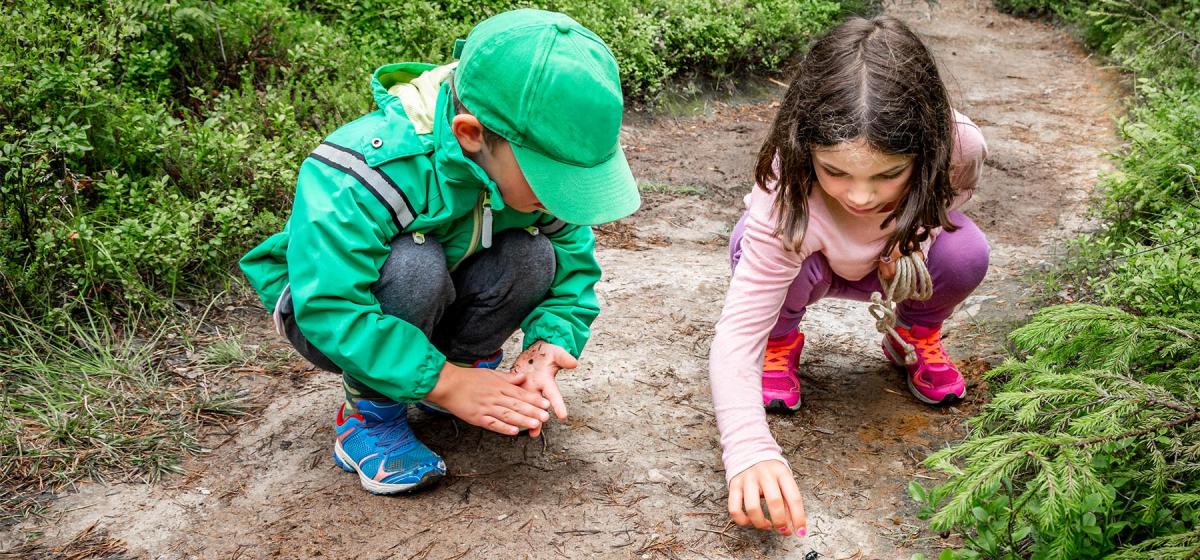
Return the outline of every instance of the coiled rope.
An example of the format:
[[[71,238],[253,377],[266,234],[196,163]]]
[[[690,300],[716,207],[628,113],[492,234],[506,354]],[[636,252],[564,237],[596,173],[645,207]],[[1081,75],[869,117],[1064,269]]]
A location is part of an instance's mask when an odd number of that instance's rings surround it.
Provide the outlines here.
[[[896,306],[905,300],[922,301],[929,300],[933,293],[932,280],[923,257],[919,252],[899,257],[895,262],[895,275],[890,282],[879,276],[883,292],[872,292],[870,300],[869,311],[876,320],[876,328],[878,332],[899,344],[905,351],[905,363],[910,365],[916,362],[915,348],[901,337],[896,330],[897,321]],[[887,263],[886,256],[883,261]]]

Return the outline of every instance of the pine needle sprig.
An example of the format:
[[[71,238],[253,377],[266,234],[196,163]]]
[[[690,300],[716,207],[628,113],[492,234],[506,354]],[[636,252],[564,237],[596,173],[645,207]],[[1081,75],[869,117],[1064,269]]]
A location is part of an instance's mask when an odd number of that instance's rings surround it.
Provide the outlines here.
[[[941,501],[930,519],[935,530],[965,529],[978,542],[1006,542],[1012,557],[1026,557],[1036,547],[1036,558],[1095,557],[1092,552],[1124,542],[1156,542],[1145,550],[1174,550],[1200,546],[1200,539],[1165,538],[1193,530],[1200,506],[1200,344],[1200,318],[1192,316],[1169,318],[1140,316],[1115,308],[1079,304],[1047,308],[1010,336],[1025,357],[1009,359],[988,375],[999,387],[991,402],[970,422],[970,434],[964,441],[930,455],[925,464],[950,475],[949,481],[929,494]],[[983,538],[995,528],[997,517],[980,508],[982,504],[1002,510],[1003,533],[1024,538]],[[1143,549],[1129,548],[1132,559]],[[999,495],[1006,488],[1011,497]]]

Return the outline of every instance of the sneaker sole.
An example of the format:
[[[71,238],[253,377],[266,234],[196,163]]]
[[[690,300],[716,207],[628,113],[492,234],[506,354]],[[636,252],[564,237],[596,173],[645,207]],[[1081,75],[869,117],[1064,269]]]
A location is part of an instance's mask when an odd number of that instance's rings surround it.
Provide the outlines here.
[[[430,485],[445,475],[434,472],[427,473],[420,481],[410,484],[389,484],[376,481],[365,475],[354,461],[344,451],[340,442],[335,442],[334,453],[335,464],[346,472],[357,473],[361,485],[365,490],[374,495],[388,495],[411,492]]]
[[[781,414],[791,414],[797,412],[801,407],[803,401],[801,397],[794,406],[788,406],[783,399],[773,399],[763,406],[767,412]]]
[[[906,383],[911,394],[920,401],[926,404],[939,406],[950,405],[957,403],[965,397],[965,388],[962,394],[958,395],[951,393],[946,395],[940,400],[931,399],[923,395],[913,384],[911,378],[908,374],[906,368],[900,368],[903,374],[906,379]]]

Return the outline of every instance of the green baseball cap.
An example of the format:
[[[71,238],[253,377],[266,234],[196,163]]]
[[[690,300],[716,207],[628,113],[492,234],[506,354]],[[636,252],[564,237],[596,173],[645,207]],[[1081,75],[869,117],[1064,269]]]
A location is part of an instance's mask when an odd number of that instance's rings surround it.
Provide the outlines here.
[[[481,123],[509,141],[517,161],[533,191],[548,212],[567,223],[593,226],[630,215],[640,206],[640,192],[618,141],[624,109],[616,58],[598,36],[565,14],[532,9],[522,9],[498,14],[478,24],[455,50],[460,61],[453,81],[460,101]]]

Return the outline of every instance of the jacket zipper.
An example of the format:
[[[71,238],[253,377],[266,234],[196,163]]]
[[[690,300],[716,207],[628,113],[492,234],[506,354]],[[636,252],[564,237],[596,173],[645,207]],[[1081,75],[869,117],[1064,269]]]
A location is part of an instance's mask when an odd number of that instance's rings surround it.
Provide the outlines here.
[[[475,253],[478,247],[490,248],[492,243],[492,225],[493,221],[490,194],[485,191],[480,196],[480,204],[475,208],[472,234],[470,242],[465,253],[449,270],[454,271],[468,258]]]

